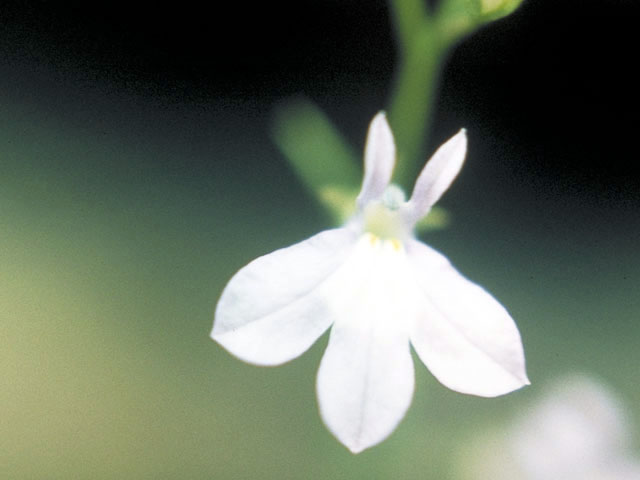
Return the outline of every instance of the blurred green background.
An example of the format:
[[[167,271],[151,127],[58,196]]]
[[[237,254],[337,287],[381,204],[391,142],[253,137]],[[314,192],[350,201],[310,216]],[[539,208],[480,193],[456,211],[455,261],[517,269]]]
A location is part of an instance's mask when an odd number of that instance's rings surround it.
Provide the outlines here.
[[[0,478],[276,478],[453,478],[453,464],[472,435],[506,423],[525,409],[545,382],[568,371],[594,372],[617,391],[640,427],[640,383],[638,379],[640,332],[640,183],[632,168],[637,158],[631,100],[637,100],[637,75],[630,72],[632,25],[639,9],[623,2],[562,3],[548,1],[530,5],[462,42],[443,74],[430,148],[464,125],[469,131],[468,165],[441,203],[453,216],[450,228],[423,236],[469,277],[489,289],[511,312],[522,332],[532,386],[498,399],[478,399],[442,388],[419,363],[414,401],[404,421],[386,442],[355,457],[330,436],[317,414],[314,382],[326,335],[304,356],[280,368],[256,368],[234,359],[208,338],[215,305],[223,286],[239,268],[257,256],[298,241],[332,225],[301,186],[269,138],[271,111],[291,94],[306,94],[323,107],[360,152],[369,120],[385,104],[394,58],[385,3],[327,2],[207,10],[191,3],[165,10],[115,5],[96,12],[88,7],[55,7],[47,2],[4,6],[0,49]]]

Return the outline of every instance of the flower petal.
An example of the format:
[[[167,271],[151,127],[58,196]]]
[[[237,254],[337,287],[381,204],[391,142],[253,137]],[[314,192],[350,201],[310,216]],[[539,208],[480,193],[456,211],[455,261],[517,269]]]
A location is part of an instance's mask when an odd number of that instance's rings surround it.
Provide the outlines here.
[[[417,180],[411,197],[407,206],[408,212],[412,222],[416,222],[427,214],[430,209],[448,188],[458,174],[463,164],[466,155],[467,141],[465,129],[461,129],[458,133],[442,145],[425,165]]]
[[[501,395],[529,384],[525,369],[524,353],[519,332],[514,322],[504,307],[482,288],[463,277],[444,256],[417,240],[411,240],[406,244],[411,267],[422,297],[415,301],[418,309],[417,318],[411,330],[411,341],[418,355],[436,378],[446,386],[458,392],[490,397]]]
[[[395,162],[395,146],[393,136],[384,112],[380,112],[374,118],[371,123],[369,128],[365,150],[364,171],[364,175],[362,187],[357,199],[358,208],[363,208],[367,203],[380,197],[389,183],[392,175]]]
[[[237,272],[225,288],[218,303],[211,337],[233,354],[245,361],[260,365],[277,365],[293,359],[306,351],[334,320],[321,291],[321,286],[340,266],[349,255],[356,243],[357,234],[347,227],[322,232],[302,242],[258,258]]]
[[[321,415],[329,430],[355,454],[380,442],[390,435],[404,416],[411,402],[414,385],[414,374],[404,313],[404,291],[396,287],[397,269],[391,244],[380,246],[384,243],[372,236],[365,235],[356,252],[335,279],[333,300],[337,315],[327,348],[318,371],[317,390]]]

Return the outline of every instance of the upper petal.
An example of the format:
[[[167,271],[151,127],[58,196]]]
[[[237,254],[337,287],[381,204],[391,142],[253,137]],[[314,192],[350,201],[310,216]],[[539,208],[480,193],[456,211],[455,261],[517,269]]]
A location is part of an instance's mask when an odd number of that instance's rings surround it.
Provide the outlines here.
[[[322,232],[304,241],[261,257],[253,261],[236,273],[225,288],[217,305],[211,337],[236,356],[248,362],[261,365],[275,365],[293,359],[308,349],[311,345],[332,323],[333,317],[327,307],[321,286],[340,266],[349,255],[358,236],[351,229],[341,228]]]
[[[407,245],[411,268],[418,288],[417,315],[411,331],[411,341],[418,355],[436,378],[446,386],[458,392],[490,397],[504,394],[529,384],[525,369],[524,353],[519,332],[511,317],[501,304],[482,288],[463,277],[449,262],[445,257],[417,240],[410,240]]]
[[[429,210],[449,187],[461,169],[466,155],[467,141],[465,129],[461,129],[458,133],[442,145],[425,165],[417,180],[411,197],[407,205],[408,214],[414,223],[427,214]]]
[[[414,386],[414,375],[407,330],[404,292],[396,283],[398,269],[393,257],[399,255],[390,243],[381,242],[371,235],[365,235],[351,258],[334,279],[332,305],[336,312],[336,320],[331,332],[329,343],[318,372],[317,389],[320,412],[325,423],[331,432],[355,454],[384,440],[397,426],[410,404]]]
[[[364,172],[362,187],[357,199],[358,206],[362,208],[369,202],[380,197],[389,183],[392,175],[395,162],[395,145],[392,133],[386,118],[385,112],[380,112],[375,116],[370,125],[365,149]]]

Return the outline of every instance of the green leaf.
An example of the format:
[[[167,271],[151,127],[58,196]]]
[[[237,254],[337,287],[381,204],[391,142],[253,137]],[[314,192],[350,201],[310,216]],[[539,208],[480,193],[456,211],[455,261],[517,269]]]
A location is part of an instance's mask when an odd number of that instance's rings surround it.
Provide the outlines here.
[[[324,113],[311,101],[301,98],[296,98],[282,103],[276,107],[272,119],[271,132],[274,141],[304,185],[315,194],[318,199],[322,199],[323,191],[328,187],[346,190],[357,190],[360,186],[362,174],[358,164],[360,158]]]
[[[356,200],[358,193],[358,189],[349,189],[333,185],[328,185],[320,191],[320,200],[325,207],[329,210],[336,224],[343,224],[356,212]]]

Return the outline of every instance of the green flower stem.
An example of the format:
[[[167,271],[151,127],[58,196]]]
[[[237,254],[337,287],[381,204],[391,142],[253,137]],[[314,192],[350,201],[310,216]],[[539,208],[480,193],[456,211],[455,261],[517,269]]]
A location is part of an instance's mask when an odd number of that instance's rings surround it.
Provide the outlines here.
[[[390,0],[390,9],[396,35],[398,52],[398,63],[390,101],[389,116],[391,126],[396,136],[398,159],[394,181],[405,188],[410,188],[426,158],[426,149],[434,101],[438,86],[440,73],[449,48],[467,31],[470,25],[457,15],[450,15],[451,9],[460,0],[442,0],[436,12],[427,12],[425,0]]]
[[[523,0],[441,0],[436,11],[428,12],[425,0],[388,0],[397,41],[398,61],[389,109],[389,121],[396,137],[398,159],[394,181],[406,189],[411,186],[426,159],[426,149],[435,96],[438,87],[440,74],[449,49],[461,38],[483,25],[512,13]]]
[[[426,2],[423,0],[390,0],[389,5],[395,32],[401,53],[409,50],[418,32],[429,19],[429,14],[426,9]]]
[[[424,161],[428,130],[432,115],[432,109],[444,55],[448,46],[438,34],[438,30],[432,21],[427,21],[414,34],[411,42],[401,56],[393,90],[389,112],[390,124],[396,136],[398,159],[394,181],[406,189],[411,186],[416,177],[417,171]]]

